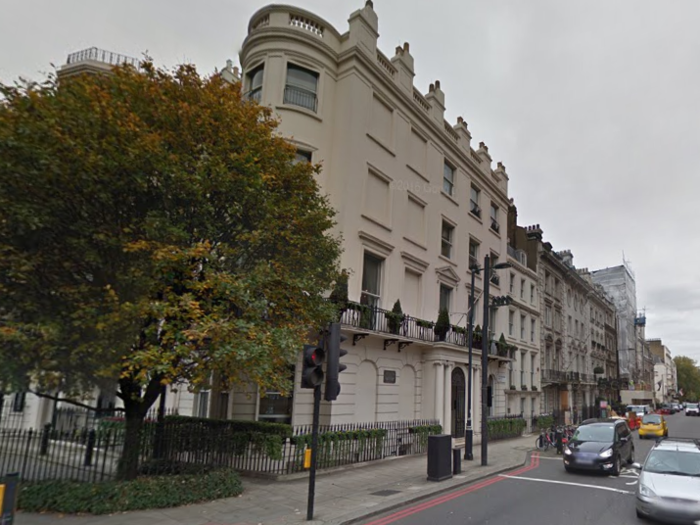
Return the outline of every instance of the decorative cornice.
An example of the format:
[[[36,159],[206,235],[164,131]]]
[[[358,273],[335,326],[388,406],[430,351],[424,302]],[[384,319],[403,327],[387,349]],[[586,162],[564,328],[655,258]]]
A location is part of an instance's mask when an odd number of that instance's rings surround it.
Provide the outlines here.
[[[385,241],[382,240],[364,231],[360,230],[358,233],[359,238],[368,246],[374,249],[385,256],[389,256],[394,249],[394,246]]]
[[[435,270],[439,280],[441,279],[446,281],[456,287],[461,280],[459,276],[451,266],[445,266],[438,268]]]
[[[429,267],[429,263],[407,252],[403,251],[402,250],[401,255],[406,265],[411,268],[414,269],[420,273],[424,273],[427,268]]]

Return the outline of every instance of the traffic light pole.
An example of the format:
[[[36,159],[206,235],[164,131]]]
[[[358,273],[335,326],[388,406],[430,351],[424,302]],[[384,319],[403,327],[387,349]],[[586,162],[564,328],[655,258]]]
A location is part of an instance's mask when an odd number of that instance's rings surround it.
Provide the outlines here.
[[[478,268],[474,267],[471,270],[471,285],[468,306],[468,383],[467,391],[468,395],[467,410],[467,425],[465,435],[465,460],[473,460],[473,437],[472,414],[472,388],[473,366],[472,362],[473,354],[473,336],[474,314],[474,298],[475,276]]]
[[[314,388],[314,403],[312,427],[311,462],[309,478],[308,503],[307,506],[307,521],[313,520],[315,489],[316,466],[317,462],[318,436],[320,415],[321,386],[319,385]]]

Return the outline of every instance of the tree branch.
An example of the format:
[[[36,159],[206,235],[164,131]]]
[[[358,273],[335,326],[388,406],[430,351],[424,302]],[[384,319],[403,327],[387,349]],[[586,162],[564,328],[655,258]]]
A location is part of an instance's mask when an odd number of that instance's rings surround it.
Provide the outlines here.
[[[72,405],[84,408],[95,411],[101,410],[96,407],[91,406],[81,402],[65,398],[62,398],[57,395],[52,395],[29,389],[28,392],[33,394],[39,397],[49,399],[51,400],[64,402]],[[124,408],[111,408],[108,410],[115,411],[124,411]]]

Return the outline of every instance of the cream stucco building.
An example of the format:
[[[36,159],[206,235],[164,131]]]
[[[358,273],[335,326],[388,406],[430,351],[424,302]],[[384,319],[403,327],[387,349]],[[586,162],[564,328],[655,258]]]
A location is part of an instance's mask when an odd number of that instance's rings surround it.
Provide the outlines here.
[[[338,233],[343,233],[342,267],[350,270],[349,297],[357,304],[342,315],[348,369],[341,374],[342,391],[338,400],[322,407],[322,423],[387,421],[418,418],[437,418],[456,437],[464,436],[465,388],[468,373],[465,334],[470,261],[482,261],[487,253],[497,261],[514,261],[512,272],[502,271],[491,282],[492,295],[513,294],[518,302],[523,278],[527,287],[536,275],[508,251],[506,230],[509,204],[508,176],[502,163],[495,165],[484,143],[473,148],[471,135],[462,117],[451,123],[445,120],[446,96],[438,79],[424,92],[413,85],[414,63],[408,43],[396,48],[391,58],[377,49],[378,19],[370,1],[349,16],[349,30],[342,34],[319,16],[290,6],[267,6],[253,15],[240,55],[243,88],[249,97],[271,107],[281,118],[280,132],[298,147],[299,157],[324,166],[318,182],[338,212]],[[539,347],[532,342],[530,321],[538,317],[527,301],[508,310],[498,309],[492,320],[496,340],[503,333],[518,350],[492,353],[488,373],[492,415],[539,412],[530,387],[540,385],[531,365]],[[290,419],[295,425],[311,422],[311,392],[299,389],[297,380]],[[448,310],[453,328],[441,338],[429,324],[436,321],[440,307]],[[398,299],[407,318],[395,327],[387,313]],[[473,373],[475,418],[479,417],[480,372],[476,364]],[[518,396],[509,395],[508,373],[517,374]],[[477,302],[475,324],[482,324],[483,297]],[[483,287],[482,276],[476,278],[477,297]],[[476,349],[475,364],[481,357]],[[524,314],[526,326],[520,326]]]

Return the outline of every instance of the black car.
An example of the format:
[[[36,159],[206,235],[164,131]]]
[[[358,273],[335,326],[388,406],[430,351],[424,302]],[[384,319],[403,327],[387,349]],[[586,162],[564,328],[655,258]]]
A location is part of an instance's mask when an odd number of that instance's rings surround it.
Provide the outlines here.
[[[566,471],[582,470],[608,472],[616,476],[620,474],[623,461],[631,465],[634,461],[634,445],[631,431],[625,420],[601,420],[596,422],[579,426],[575,434],[565,447],[563,459]]]

